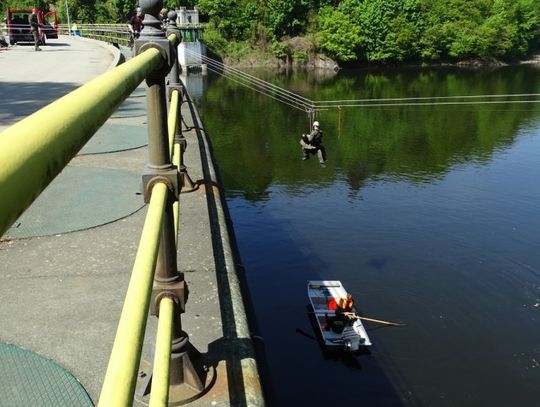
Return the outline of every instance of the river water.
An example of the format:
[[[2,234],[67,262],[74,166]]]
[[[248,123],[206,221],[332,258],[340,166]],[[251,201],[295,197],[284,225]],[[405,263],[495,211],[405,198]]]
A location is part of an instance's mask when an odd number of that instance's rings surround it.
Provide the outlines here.
[[[340,401],[356,406],[538,406],[540,393],[540,104],[525,103],[365,107],[334,109],[318,112],[329,160],[325,169],[314,158],[303,162],[297,138],[309,129],[307,115],[217,75],[205,78],[203,93],[192,91],[213,144],[259,329],[260,339],[256,340],[267,356],[262,365],[271,406],[323,406]],[[337,75],[251,73],[314,100],[540,93],[540,68],[522,66],[478,70],[456,69],[414,69],[341,72]],[[406,327],[385,327],[365,322],[373,345],[368,352],[350,356],[328,354],[321,347],[307,311],[306,281],[310,279],[339,279],[352,294],[362,315],[406,323]]]

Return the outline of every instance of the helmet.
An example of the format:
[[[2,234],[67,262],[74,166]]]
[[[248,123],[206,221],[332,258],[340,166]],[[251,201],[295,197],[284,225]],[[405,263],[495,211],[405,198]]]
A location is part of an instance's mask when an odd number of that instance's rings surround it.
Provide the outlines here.
[[[136,10],[136,12],[142,12],[142,11],[141,7],[137,7]]]
[[[313,127],[314,126],[320,127],[320,125],[318,121],[314,121],[313,123]]]

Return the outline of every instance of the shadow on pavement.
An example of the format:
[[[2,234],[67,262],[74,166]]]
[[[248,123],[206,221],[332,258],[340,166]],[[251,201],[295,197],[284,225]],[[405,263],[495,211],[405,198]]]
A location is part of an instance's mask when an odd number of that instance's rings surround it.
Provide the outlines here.
[[[79,85],[74,83],[34,82],[40,78],[33,78],[33,82],[0,82],[0,112],[0,123],[4,126],[8,126],[44,107],[59,98],[76,89]]]

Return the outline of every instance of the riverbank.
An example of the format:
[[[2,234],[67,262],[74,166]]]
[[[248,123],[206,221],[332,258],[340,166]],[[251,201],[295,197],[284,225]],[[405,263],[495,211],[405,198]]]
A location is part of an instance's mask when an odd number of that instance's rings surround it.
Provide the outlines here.
[[[304,71],[317,69],[337,72],[342,69],[359,69],[383,67],[401,68],[416,67],[454,67],[471,68],[494,67],[527,64],[540,64],[540,52],[535,52],[523,59],[505,60],[493,57],[476,57],[458,60],[444,59],[437,61],[400,61],[380,62],[356,61],[342,62],[336,61],[318,51],[315,45],[309,40],[304,37],[293,37],[284,41],[278,52],[265,46],[257,47],[250,46],[245,43],[232,44],[222,52],[209,50],[209,57],[222,61],[226,65],[237,68],[262,68],[282,70]]]

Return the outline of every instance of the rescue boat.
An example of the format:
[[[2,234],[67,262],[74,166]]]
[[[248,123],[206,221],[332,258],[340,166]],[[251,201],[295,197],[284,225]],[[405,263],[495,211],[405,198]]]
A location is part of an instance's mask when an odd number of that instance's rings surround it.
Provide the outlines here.
[[[347,292],[340,281],[322,280],[310,280],[308,283],[308,295],[313,311],[314,316],[320,331],[324,345],[329,349],[342,350],[349,352],[353,352],[358,350],[362,347],[371,346],[372,344],[369,338],[360,318],[353,307],[351,312],[346,313],[349,318],[343,318],[343,315],[336,315],[336,306],[340,299],[346,298]]]

